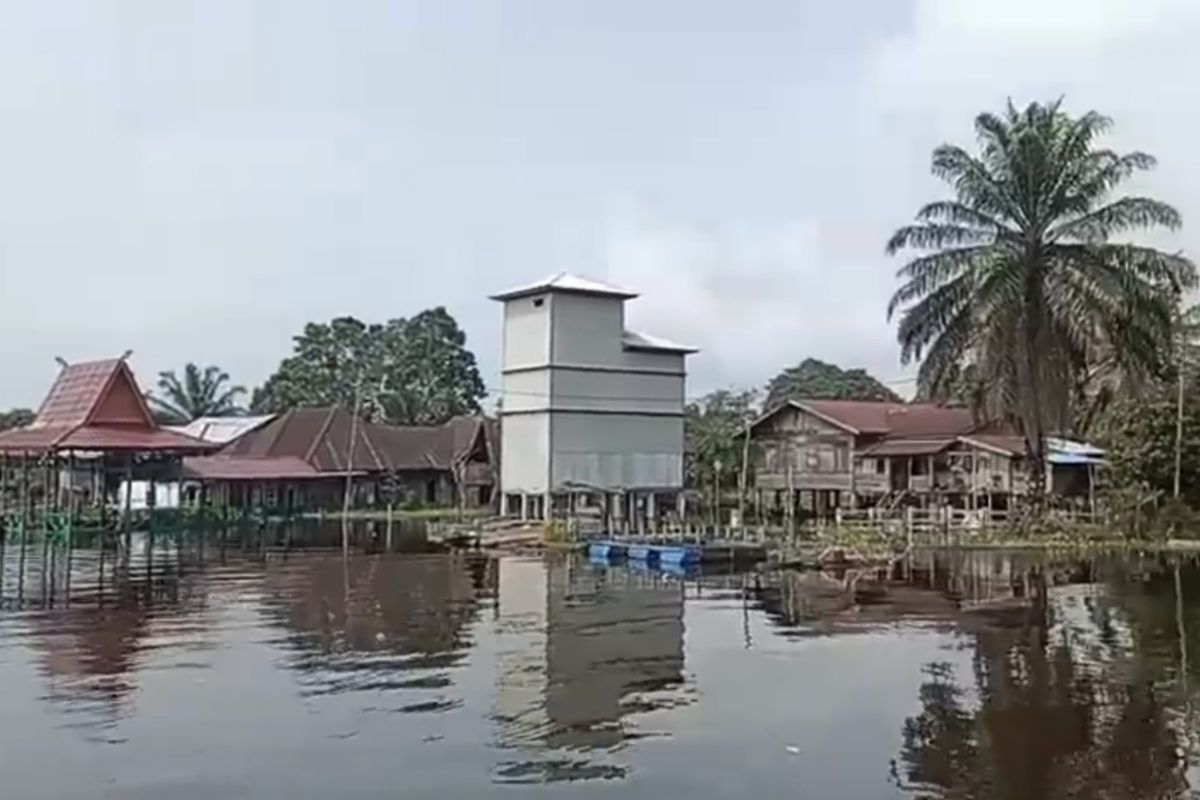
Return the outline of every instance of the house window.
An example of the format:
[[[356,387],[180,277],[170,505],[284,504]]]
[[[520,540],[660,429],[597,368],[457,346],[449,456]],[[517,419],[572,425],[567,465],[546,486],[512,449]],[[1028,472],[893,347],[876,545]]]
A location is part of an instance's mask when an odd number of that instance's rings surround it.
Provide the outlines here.
[[[438,481],[435,479],[426,480],[425,489],[425,502],[429,504],[434,504],[437,502],[438,488]]]
[[[544,298],[539,297],[533,300],[533,306],[536,308],[540,308],[544,306]]]
[[[923,476],[928,474],[928,460],[924,457],[913,457],[911,461],[911,475],[916,476]]]
[[[885,474],[887,469],[886,460],[883,458],[876,458],[874,461],[874,470],[877,475],[881,475]]]

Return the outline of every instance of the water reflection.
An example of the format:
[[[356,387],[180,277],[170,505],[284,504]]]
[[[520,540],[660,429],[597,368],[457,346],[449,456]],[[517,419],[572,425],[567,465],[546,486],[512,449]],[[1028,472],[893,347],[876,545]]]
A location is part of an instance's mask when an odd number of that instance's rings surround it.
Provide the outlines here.
[[[598,566],[559,555],[544,561],[512,560],[501,563],[499,621],[503,632],[495,718],[501,725],[499,746],[524,754],[499,764],[498,777],[505,782],[554,781],[625,777],[627,768],[606,757],[627,742],[649,734],[636,728],[635,716],[685,701],[687,696],[677,691],[684,682],[684,585],[672,576]]]
[[[84,548],[76,554],[71,594],[50,603],[10,601],[0,618],[0,772],[18,797],[83,798],[110,784],[112,796],[262,796],[264,787],[286,784],[288,797],[487,795],[494,783],[553,783],[558,793],[580,787],[710,796],[783,795],[950,798],[1185,797],[1194,785],[1195,690],[1200,684],[1200,566],[1145,556],[1060,560],[1017,554],[920,555],[877,570],[713,576],[677,575],[590,563],[564,555],[400,554],[370,544],[345,558],[340,551],[285,549],[275,540],[229,538],[207,543],[172,542],[119,559]],[[91,766],[71,771],[54,768],[62,758]]]
[[[304,695],[423,689],[439,692],[452,684],[447,670],[461,663],[471,645],[467,628],[476,616],[481,599],[495,594],[495,562],[483,556],[417,556],[401,558],[383,555],[348,558],[327,552],[306,557],[268,560],[263,575],[264,605],[270,618],[287,632],[277,641],[293,653],[288,665],[300,674]],[[455,703],[439,693],[428,698],[402,699],[394,711],[442,711]]]

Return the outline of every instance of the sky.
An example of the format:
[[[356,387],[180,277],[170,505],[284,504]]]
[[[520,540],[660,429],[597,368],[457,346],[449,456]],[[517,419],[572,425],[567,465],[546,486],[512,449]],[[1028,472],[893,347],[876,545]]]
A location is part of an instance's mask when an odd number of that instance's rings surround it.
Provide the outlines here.
[[[159,372],[193,362],[219,365],[248,388],[268,377],[305,323],[347,314],[378,322],[443,304],[461,321],[488,385],[498,386],[499,308],[486,295],[563,270],[607,280],[643,294],[627,310],[631,327],[703,348],[690,364],[689,396],[724,387],[761,387],[782,368],[812,357],[866,369],[904,393],[912,384],[885,312],[900,262],[883,254],[887,235],[947,189],[928,174],[930,151],[944,141],[971,145],[976,112],[1061,97],[1072,113],[1095,108],[1115,118],[1112,146],[1152,152],[1160,168],[1134,185],[1180,208],[1185,228],[1151,241],[1193,256],[1200,250],[1200,149],[1193,143],[1200,110],[1200,4],[1191,0],[653,0],[64,0],[54,3],[0,1],[0,407],[36,405],[57,372],[55,357],[76,361],[133,353],[131,364],[147,388]]]

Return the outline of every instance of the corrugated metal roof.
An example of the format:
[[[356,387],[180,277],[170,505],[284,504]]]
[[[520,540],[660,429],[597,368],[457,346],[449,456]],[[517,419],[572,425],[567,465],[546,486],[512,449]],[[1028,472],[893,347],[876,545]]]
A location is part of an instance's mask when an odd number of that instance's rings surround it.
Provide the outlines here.
[[[509,300],[537,293],[555,291],[615,297],[626,299],[637,298],[637,294],[603,282],[562,272],[536,282],[511,289],[491,296],[492,300]]]
[[[227,444],[237,438],[270,422],[277,415],[267,415],[217,417],[209,416],[197,418],[186,425],[176,426],[165,426],[171,431],[216,444]]]
[[[1099,466],[1104,465],[1106,453],[1103,449],[1085,442],[1057,437],[1047,437],[1046,441],[1047,451],[1047,460],[1052,464],[1060,465]]]
[[[630,330],[624,330],[622,336],[623,347],[627,349],[671,352],[687,354],[700,352],[698,348],[673,342],[669,340]]]
[[[961,442],[981,448],[997,452],[1007,456],[1023,456],[1026,451],[1026,445],[1023,437],[1013,434],[977,433],[961,437]]]

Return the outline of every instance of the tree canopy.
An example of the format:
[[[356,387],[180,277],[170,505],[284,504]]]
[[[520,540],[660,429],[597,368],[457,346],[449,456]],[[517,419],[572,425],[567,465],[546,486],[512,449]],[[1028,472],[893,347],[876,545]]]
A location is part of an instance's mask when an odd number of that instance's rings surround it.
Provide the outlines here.
[[[1175,301],[1182,289],[1196,284],[1196,269],[1187,258],[1123,241],[1129,233],[1153,227],[1178,228],[1182,221],[1176,209],[1147,196],[1114,196],[1114,192],[1129,176],[1152,167],[1155,159],[1141,151],[1122,154],[1096,146],[1096,139],[1110,128],[1111,120],[1095,112],[1071,118],[1057,102],[1018,110],[1010,104],[1003,114],[982,113],[975,119],[978,153],[948,143],[933,151],[932,172],[952,186],[954,199],[934,201],[918,210],[915,223],[898,229],[886,246],[889,254],[911,249],[916,255],[898,271],[901,284],[888,305],[889,318],[899,313],[898,337],[903,362],[920,361],[919,385],[929,393],[960,377],[964,364],[972,364],[985,390],[982,400],[990,418],[1019,420],[1031,454],[1029,469],[1040,476],[1044,464],[1045,434],[1071,428],[1082,377],[1104,357],[1128,377],[1161,373],[1170,344]]]
[[[245,387],[230,385],[230,376],[218,367],[210,365],[202,368],[193,363],[189,363],[184,367],[182,380],[174,370],[159,373],[158,390],[149,396],[151,408],[155,415],[167,422],[185,423],[204,416],[230,416],[244,413],[244,408],[238,404],[238,399],[246,392]]]
[[[807,358],[796,366],[784,370],[771,380],[767,388],[766,408],[772,408],[790,399],[849,399],[899,402],[902,398],[863,369],[843,369],[835,365],[813,358]]]
[[[25,408],[14,408],[7,411],[0,412],[0,431],[23,427],[28,425],[35,419],[35,414],[31,409]]]
[[[756,415],[756,393],[748,391],[717,390],[685,407],[685,434],[687,451],[689,455],[686,480],[689,486],[706,488],[711,485],[720,463],[723,486],[734,485],[740,473],[742,458],[742,443],[740,436]]]
[[[410,319],[394,319],[382,324],[364,322],[352,317],[335,318],[328,323],[309,323],[294,339],[294,353],[283,360],[275,373],[254,394],[252,408],[265,412],[282,411],[292,407],[337,405],[353,409],[357,390],[361,386],[361,410],[365,417],[394,424],[438,424],[456,415],[479,412],[479,402],[486,392],[474,355],[466,348],[466,337],[452,316],[442,306],[421,312]]]

